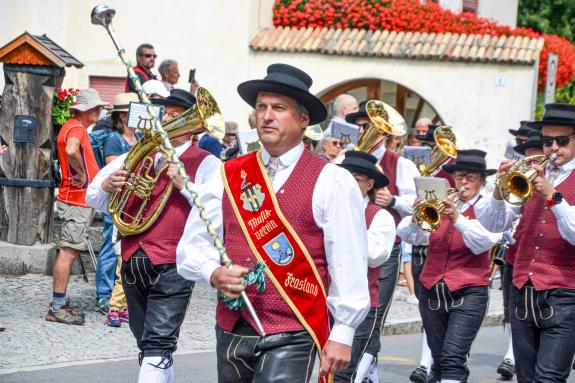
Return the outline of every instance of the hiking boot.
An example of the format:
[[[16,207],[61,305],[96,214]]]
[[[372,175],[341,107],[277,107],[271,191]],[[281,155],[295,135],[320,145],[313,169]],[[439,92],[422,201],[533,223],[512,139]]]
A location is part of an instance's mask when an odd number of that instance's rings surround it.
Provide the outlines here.
[[[103,315],[107,315],[110,310],[109,305],[108,299],[104,298],[99,298],[96,304],[96,311]]]
[[[128,309],[123,309],[118,312],[119,318],[122,323],[129,323],[129,314]]]
[[[506,358],[502,361],[497,370],[497,374],[498,372],[503,378],[507,380],[511,380],[515,374],[515,368],[514,364],[512,360]]]
[[[66,310],[72,314],[73,315],[81,316],[84,320],[85,316],[85,313],[84,313],[80,310],[72,306],[71,301],[68,297],[65,304],[62,308]]]
[[[118,311],[116,310],[112,310],[108,312],[106,324],[111,327],[121,327],[121,322]]]
[[[48,322],[49,321],[67,324],[72,325],[83,325],[85,320],[83,316],[76,313],[75,312],[65,308],[65,305],[59,310],[55,310],[51,304],[45,318]]]
[[[411,373],[410,378],[409,378],[411,382],[418,383],[427,383],[429,378],[427,371],[425,367],[421,365],[420,365]]]

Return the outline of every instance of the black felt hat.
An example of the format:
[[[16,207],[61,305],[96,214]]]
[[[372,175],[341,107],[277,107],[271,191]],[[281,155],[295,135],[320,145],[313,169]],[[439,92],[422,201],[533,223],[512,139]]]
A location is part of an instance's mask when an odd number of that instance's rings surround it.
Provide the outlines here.
[[[312,94],[309,90],[313,82],[312,78],[305,72],[295,67],[285,64],[278,63],[268,66],[267,71],[267,75],[264,79],[247,81],[238,85],[237,90],[241,98],[254,108],[256,103],[257,97],[260,92],[269,92],[284,95],[292,98],[309,111],[310,125],[318,124],[324,121],[327,116],[327,111],[322,101]]]
[[[485,160],[486,152],[480,150],[472,149],[470,150],[459,150],[454,164],[447,164],[443,166],[444,170],[449,173],[459,170],[478,172],[482,173],[488,176],[496,173],[496,169],[487,169]]]
[[[525,155],[525,150],[529,148],[537,148],[542,149],[543,147],[542,136],[540,131],[536,130],[531,130],[528,134],[528,139],[521,144],[515,146],[514,149],[519,154]]]
[[[359,107],[357,112],[348,113],[345,117],[346,122],[353,124],[355,124],[357,119],[363,117],[368,118],[368,113],[367,115],[366,107],[367,101],[362,101],[359,103]]]
[[[542,120],[528,123],[527,125],[529,128],[536,129],[540,130],[543,126],[568,126],[575,127],[575,105],[558,103],[551,104],[545,104],[545,112]]]
[[[196,102],[196,97],[189,92],[181,89],[172,89],[169,96],[164,99],[153,99],[151,103],[158,105],[163,105],[178,106],[183,107],[187,109],[191,108]]]
[[[375,183],[374,188],[381,188],[386,186],[389,184],[389,180],[380,169],[377,164],[378,161],[376,157],[368,153],[360,151],[349,151],[345,153],[345,157],[340,166],[353,173],[357,173],[365,175],[371,179],[374,179]]]
[[[510,129],[508,130],[510,134],[514,136],[521,135],[527,136],[529,132],[533,130],[533,129],[528,127],[528,124],[532,122],[528,121],[520,121],[520,128],[518,129]]]

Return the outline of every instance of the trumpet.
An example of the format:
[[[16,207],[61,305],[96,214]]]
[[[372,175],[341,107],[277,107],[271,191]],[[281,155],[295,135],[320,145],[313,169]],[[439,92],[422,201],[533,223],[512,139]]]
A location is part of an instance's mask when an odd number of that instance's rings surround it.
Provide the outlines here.
[[[412,217],[412,222],[421,229],[428,232],[432,232],[438,229],[441,223],[441,213],[445,210],[446,206],[445,201],[434,199],[424,200],[415,206]],[[458,194],[461,191],[453,188],[446,189],[449,193],[447,198],[452,198]]]
[[[518,162],[497,180],[496,186],[503,199],[509,203],[516,206],[521,206],[525,204],[531,199],[533,190],[532,186],[532,182],[539,173],[529,165],[533,162],[537,162],[539,166],[543,167],[556,158],[557,154],[553,153],[550,155],[539,155],[529,156]]]

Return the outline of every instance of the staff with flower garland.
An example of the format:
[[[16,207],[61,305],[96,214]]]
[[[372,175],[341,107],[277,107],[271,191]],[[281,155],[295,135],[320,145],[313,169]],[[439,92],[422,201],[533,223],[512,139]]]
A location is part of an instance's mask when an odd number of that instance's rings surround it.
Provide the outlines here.
[[[302,141],[303,132],[309,124],[318,124],[326,118],[327,112],[321,101],[308,91],[313,81],[309,75],[297,68],[283,64],[269,65],[265,79],[244,82],[237,87],[239,95],[256,110],[257,130],[262,146],[261,151],[228,161],[223,165],[221,173],[213,176],[207,184],[196,187],[200,198],[214,226],[222,237],[234,266],[230,269],[220,264],[218,253],[206,231],[196,209],[192,209],[177,251],[178,271],[185,277],[193,280],[204,279],[228,298],[237,298],[244,289],[262,322],[265,334],[261,333],[247,311],[230,309],[220,297],[216,311],[218,374],[220,382],[308,382],[312,372],[316,351],[320,350],[320,375],[333,374],[346,367],[351,359],[351,346],[356,328],[366,316],[370,302],[367,278],[367,238],[362,196],[356,182],[349,172],[325,161],[305,150]],[[244,285],[244,278],[257,264],[265,266],[265,286]],[[334,323],[330,330],[329,313],[333,316]]]

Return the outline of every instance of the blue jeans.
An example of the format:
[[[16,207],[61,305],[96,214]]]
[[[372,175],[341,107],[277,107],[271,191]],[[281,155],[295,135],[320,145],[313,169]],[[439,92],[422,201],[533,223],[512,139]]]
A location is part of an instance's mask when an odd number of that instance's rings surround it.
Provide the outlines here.
[[[115,280],[115,273],[117,261],[117,257],[114,252],[113,247],[113,225],[111,217],[109,213],[103,213],[104,226],[103,233],[103,241],[100,250],[99,250],[98,263],[96,267],[96,296],[97,300],[105,299],[107,302],[111,295]]]

